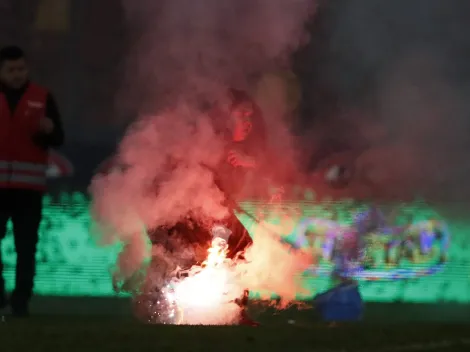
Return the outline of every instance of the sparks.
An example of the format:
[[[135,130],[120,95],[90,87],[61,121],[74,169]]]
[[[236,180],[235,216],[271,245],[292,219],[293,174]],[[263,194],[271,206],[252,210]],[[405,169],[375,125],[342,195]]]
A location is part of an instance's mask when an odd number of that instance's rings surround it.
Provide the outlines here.
[[[227,252],[228,246],[225,239],[215,236],[208,251],[208,256],[204,263],[199,267],[191,269],[187,278],[172,281],[171,288],[166,293],[167,300],[173,302],[177,305],[182,316],[179,323],[192,325],[199,324],[207,325],[222,324],[229,324],[238,313],[239,307],[233,303],[234,299],[241,295],[242,290],[237,289],[233,279],[233,273],[230,267],[230,262],[227,258]]]

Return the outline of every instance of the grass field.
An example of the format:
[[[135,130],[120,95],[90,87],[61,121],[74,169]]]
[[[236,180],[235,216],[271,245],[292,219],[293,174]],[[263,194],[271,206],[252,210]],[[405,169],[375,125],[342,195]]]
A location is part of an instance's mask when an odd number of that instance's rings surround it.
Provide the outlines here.
[[[7,318],[0,325],[0,351],[58,352],[63,351],[184,351],[199,352],[222,351],[226,352],[251,351],[263,352],[272,351],[371,351],[470,351],[470,325],[460,324],[386,324],[386,316],[383,323],[365,323],[332,327],[313,322],[308,311],[290,311],[274,315],[272,311],[265,311],[258,315],[263,325],[255,328],[245,327],[215,327],[143,325],[128,319],[89,317],[33,317],[27,320],[11,320]]]

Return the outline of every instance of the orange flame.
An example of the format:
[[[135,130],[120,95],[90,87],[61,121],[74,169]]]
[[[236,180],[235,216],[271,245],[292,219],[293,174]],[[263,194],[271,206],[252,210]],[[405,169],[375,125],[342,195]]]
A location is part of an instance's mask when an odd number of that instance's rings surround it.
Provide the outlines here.
[[[228,324],[232,322],[237,314],[238,308],[235,304],[231,303],[238,296],[241,291],[236,288],[234,284],[233,275],[228,264],[227,256],[227,244],[225,240],[215,236],[208,251],[208,257],[200,267],[194,267],[191,271],[189,276],[179,281],[173,283],[174,299],[179,308],[183,313],[182,324]]]
[[[218,237],[213,239],[211,247],[208,250],[208,256],[202,265],[202,267],[216,267],[222,265],[226,262],[227,251],[228,247],[225,240]]]

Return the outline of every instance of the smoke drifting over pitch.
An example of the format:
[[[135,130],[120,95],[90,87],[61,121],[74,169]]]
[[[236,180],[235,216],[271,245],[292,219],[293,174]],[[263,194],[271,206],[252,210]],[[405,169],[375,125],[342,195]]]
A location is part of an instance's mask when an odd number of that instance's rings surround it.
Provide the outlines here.
[[[195,219],[208,217],[219,218],[225,215],[226,209],[221,206],[223,195],[214,185],[212,173],[200,165],[216,166],[220,160],[225,141],[213,128],[202,108],[214,103],[224,106],[227,87],[248,89],[252,78],[268,69],[289,63],[289,55],[305,38],[303,24],[313,9],[311,0],[160,0],[125,0],[123,3],[127,13],[129,28],[136,40],[129,55],[126,83],[122,88],[124,104],[133,107],[137,119],[119,146],[118,159],[124,170],[117,170],[108,175],[97,175],[90,186],[93,197],[93,213],[99,225],[98,239],[105,244],[122,243],[124,247],[118,259],[116,276],[120,279],[129,279],[142,267],[151,252],[145,230],[173,224],[190,213]],[[292,274],[293,268],[304,265],[305,258],[300,258],[297,266],[291,262],[297,260],[293,255],[288,262],[287,248],[285,266],[278,263],[280,247],[277,238],[271,238],[273,251],[264,235],[262,246],[253,246],[253,267],[264,276],[270,277],[271,263],[277,262],[275,275],[282,277]],[[287,289],[284,280],[276,285],[271,282],[265,290],[285,292],[286,299],[294,299],[296,288]],[[263,285],[256,277],[244,284],[263,290]],[[282,122],[268,117],[266,123],[276,125]]]
[[[228,85],[247,89],[252,77],[280,64],[286,64],[292,51],[308,38],[304,29],[304,23],[313,11],[314,0],[230,0],[226,1],[210,0],[157,0],[122,0],[128,16],[129,28],[136,40],[129,57],[130,76],[128,89],[144,97],[145,106],[166,105],[172,99],[184,98],[198,101],[202,98],[212,101],[219,98],[222,92],[220,88]]]
[[[379,184],[376,190],[378,194],[410,199],[416,196],[445,200],[470,200],[470,189],[467,185],[470,172],[467,153],[470,147],[468,132],[470,128],[469,82],[470,40],[468,34],[470,27],[467,16],[470,10],[470,2],[455,0],[391,0],[387,1],[361,0],[331,0],[323,2],[317,13],[312,50],[307,56],[302,78],[306,81],[304,102],[312,113],[306,115],[303,121],[304,127],[312,121],[312,115],[322,115],[338,128],[348,122],[348,128],[341,137],[357,144],[359,139],[367,139],[373,154],[364,155],[363,165],[374,163]],[[370,130],[378,125],[386,127],[386,133],[381,134]],[[360,110],[359,114],[347,114],[352,110]],[[334,129],[325,132],[331,136]],[[336,123],[330,121],[336,117]]]

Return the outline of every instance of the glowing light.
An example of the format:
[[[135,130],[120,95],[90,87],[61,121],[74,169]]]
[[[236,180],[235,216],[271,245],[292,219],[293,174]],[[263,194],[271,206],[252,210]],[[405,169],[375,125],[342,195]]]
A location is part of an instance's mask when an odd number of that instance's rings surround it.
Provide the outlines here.
[[[180,323],[193,325],[200,324],[204,325],[231,324],[238,315],[239,308],[233,301],[242,295],[242,290],[237,289],[230,263],[226,256],[228,247],[226,240],[219,237],[215,237],[208,251],[208,256],[205,262],[199,267],[194,267],[188,272],[189,276],[185,278],[173,280],[171,284],[171,291],[167,291],[166,298],[168,302],[175,302],[179,309],[182,315]]]

